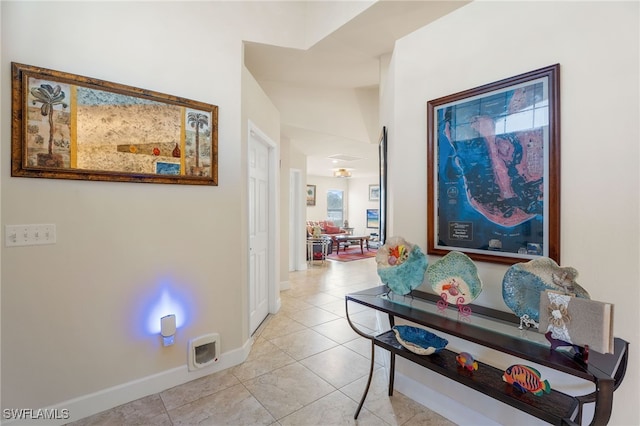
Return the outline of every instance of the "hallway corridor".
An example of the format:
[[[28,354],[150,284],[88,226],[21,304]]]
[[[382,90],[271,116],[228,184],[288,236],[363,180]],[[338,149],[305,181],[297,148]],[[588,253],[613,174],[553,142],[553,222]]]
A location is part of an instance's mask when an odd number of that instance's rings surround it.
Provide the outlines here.
[[[345,318],[344,294],[375,286],[379,283],[374,258],[349,262],[328,261],[323,264],[313,264],[308,270],[289,273],[290,289],[281,292],[282,308],[276,315],[270,315],[255,333],[255,341],[248,359],[242,364],[115,408],[76,422],[73,425],[305,425],[379,425],[410,426],[427,425],[448,426],[454,424],[396,391],[392,397],[387,396],[387,378],[381,364],[377,364],[373,382],[364,406],[357,421],[352,418],[367,381],[371,348],[369,342],[352,331]],[[350,308],[351,319],[364,330],[376,331],[377,323],[375,312],[354,303]]]

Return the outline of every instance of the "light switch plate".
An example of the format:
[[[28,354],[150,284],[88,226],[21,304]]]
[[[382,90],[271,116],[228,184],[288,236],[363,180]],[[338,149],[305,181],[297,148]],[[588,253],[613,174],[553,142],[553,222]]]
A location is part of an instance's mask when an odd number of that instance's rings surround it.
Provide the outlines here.
[[[56,228],[55,224],[26,224],[24,225],[5,225],[5,247],[54,244],[56,243]]]

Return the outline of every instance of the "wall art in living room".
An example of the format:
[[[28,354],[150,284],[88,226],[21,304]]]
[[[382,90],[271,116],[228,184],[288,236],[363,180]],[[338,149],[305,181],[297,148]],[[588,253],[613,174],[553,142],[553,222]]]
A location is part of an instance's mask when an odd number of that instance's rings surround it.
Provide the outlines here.
[[[307,185],[306,194],[306,205],[309,206],[315,206],[316,204],[316,185]]]

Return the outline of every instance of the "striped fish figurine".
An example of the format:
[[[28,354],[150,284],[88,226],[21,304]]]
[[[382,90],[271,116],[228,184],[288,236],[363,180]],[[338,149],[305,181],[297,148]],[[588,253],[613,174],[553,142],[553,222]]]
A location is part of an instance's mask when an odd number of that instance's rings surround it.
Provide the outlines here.
[[[530,392],[537,396],[540,396],[544,393],[550,393],[551,389],[549,382],[546,380],[541,380],[541,375],[536,369],[522,364],[515,364],[506,369],[503,375],[503,380],[523,392]]]

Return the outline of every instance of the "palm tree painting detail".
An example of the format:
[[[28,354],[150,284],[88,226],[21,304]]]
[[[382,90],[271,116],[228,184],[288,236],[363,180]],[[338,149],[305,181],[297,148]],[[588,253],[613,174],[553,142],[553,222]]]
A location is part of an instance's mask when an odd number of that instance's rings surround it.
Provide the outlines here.
[[[40,86],[31,88],[30,93],[34,97],[33,104],[42,103],[40,111],[42,116],[48,116],[49,128],[48,154],[38,154],[38,165],[42,166],[63,167],[62,156],[53,153],[54,122],[53,115],[56,105],[61,105],[64,110],[68,105],[64,102],[65,94],[60,85],[54,87],[49,84],[41,84]]]
[[[200,130],[204,128],[209,125],[209,118],[207,114],[190,111],[187,116],[187,121],[195,131],[195,157],[196,163],[194,171],[196,175],[201,173],[200,168]]]

